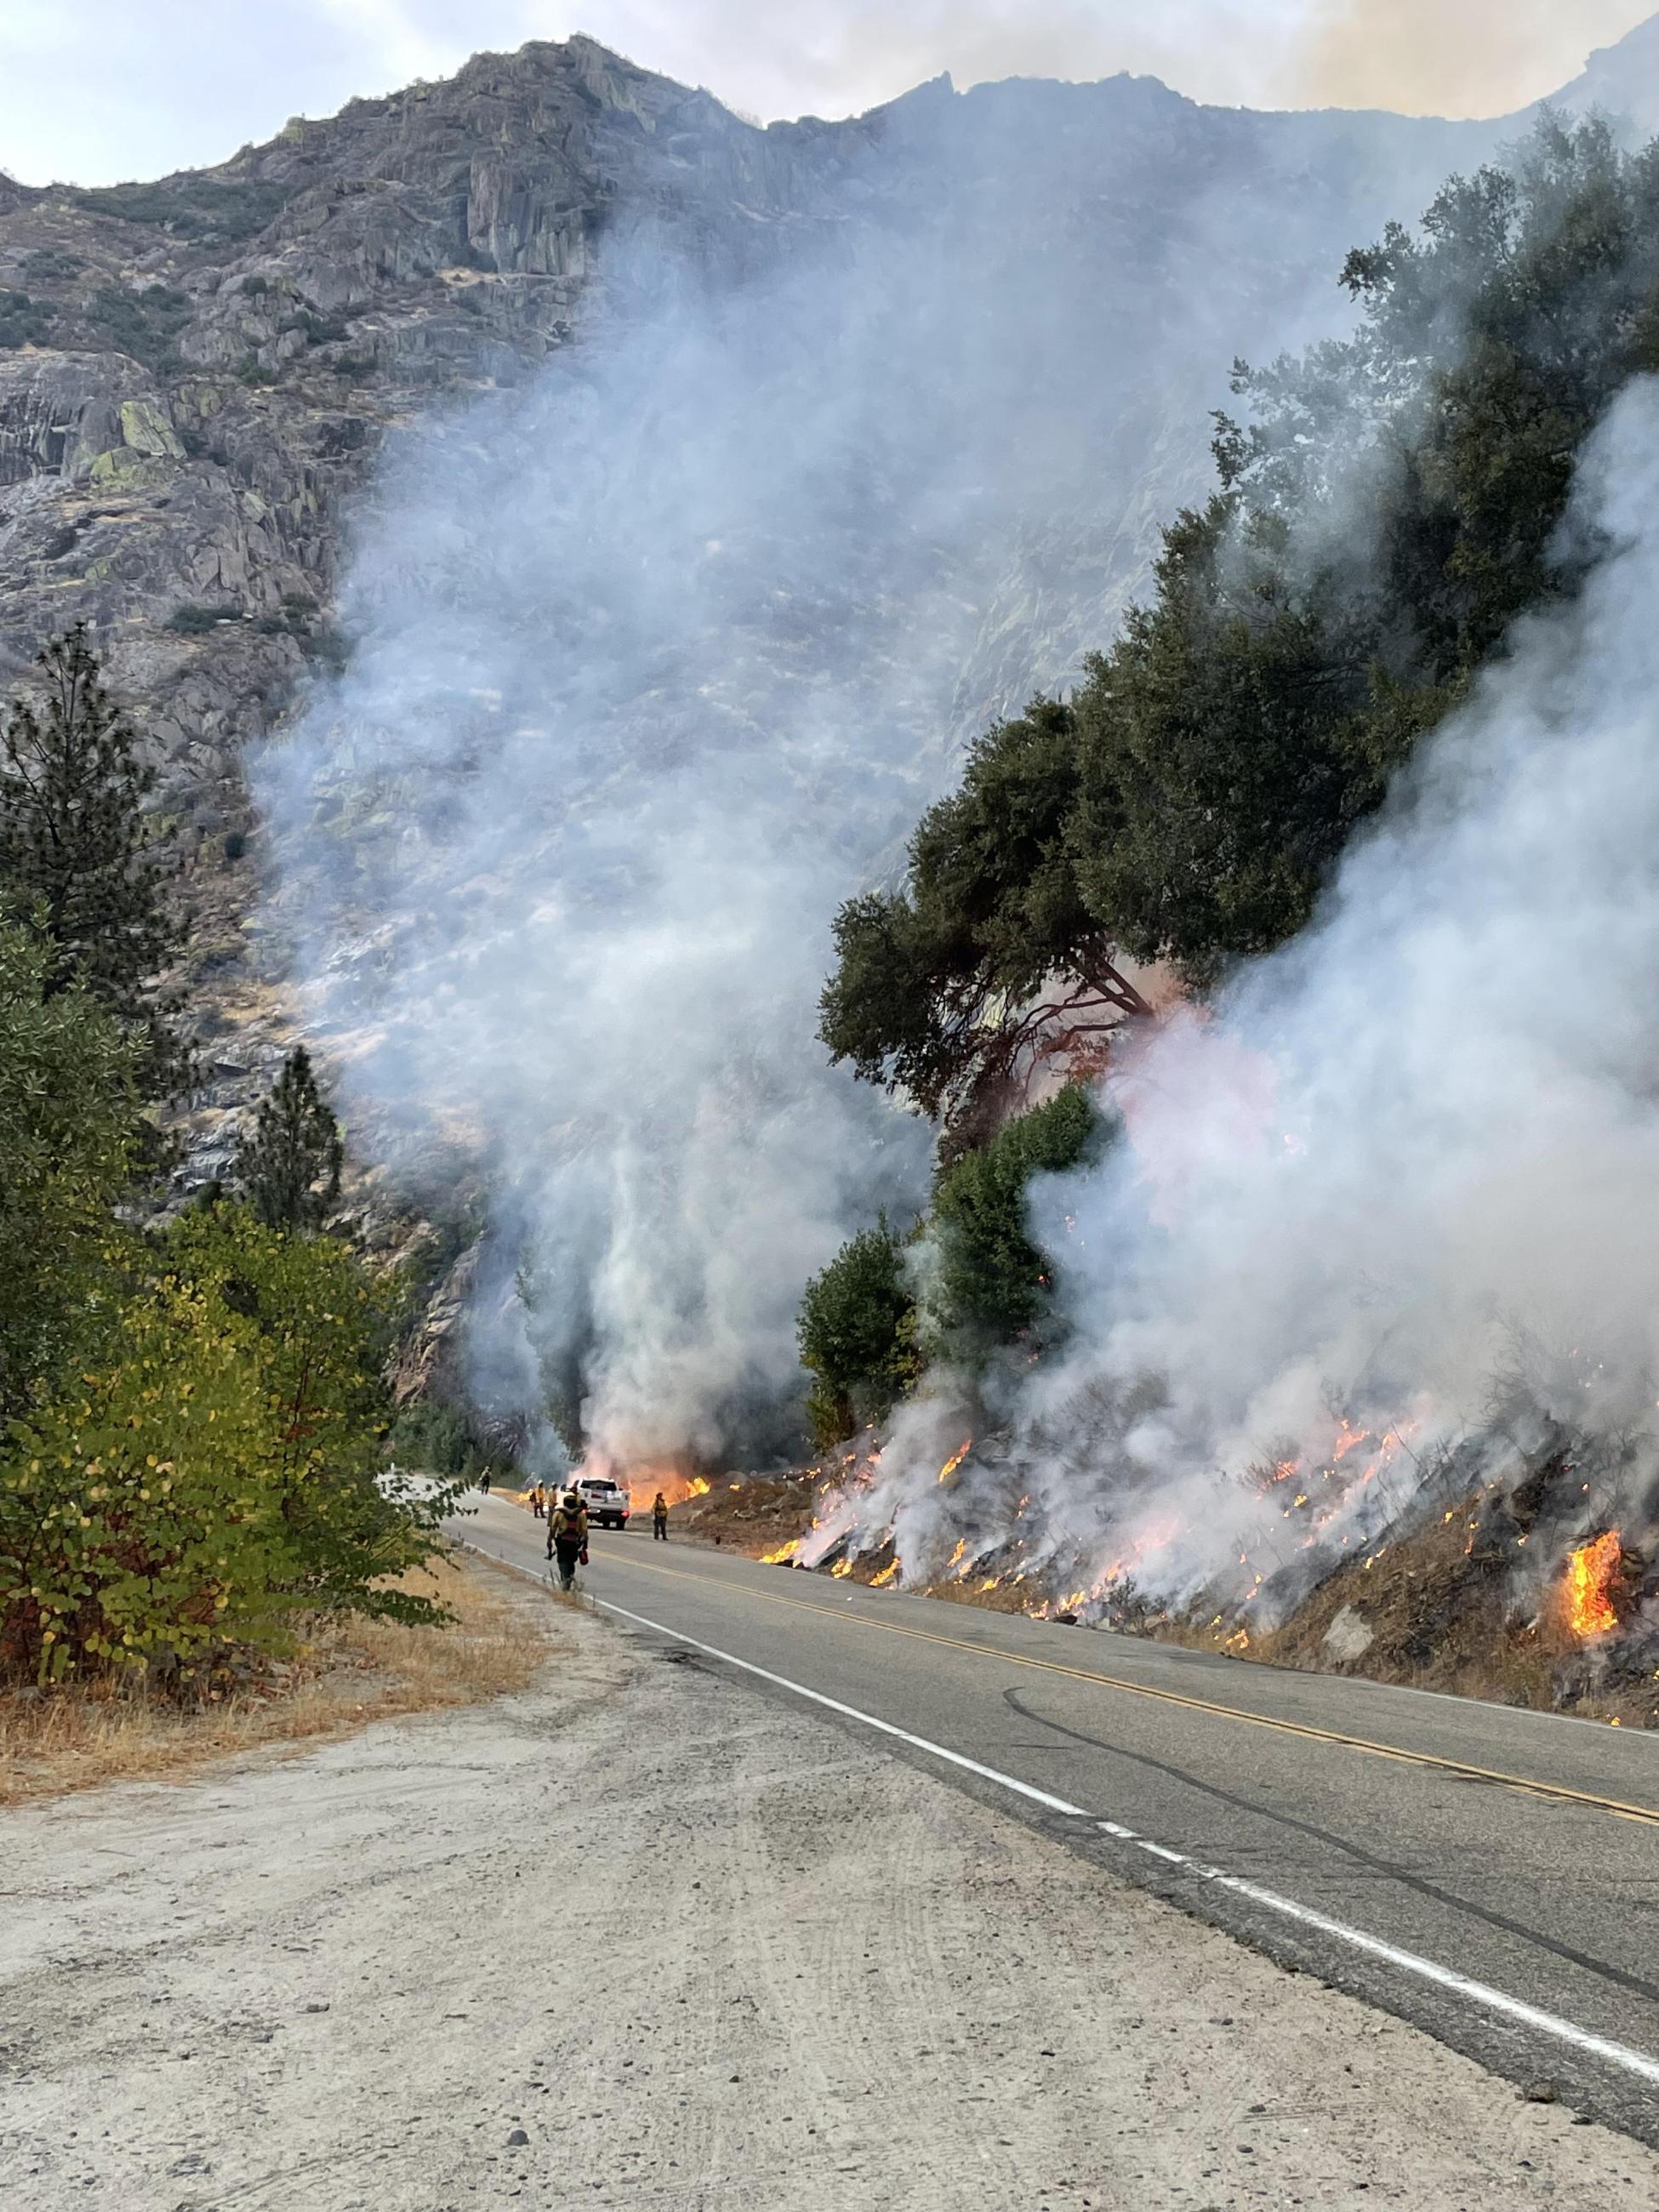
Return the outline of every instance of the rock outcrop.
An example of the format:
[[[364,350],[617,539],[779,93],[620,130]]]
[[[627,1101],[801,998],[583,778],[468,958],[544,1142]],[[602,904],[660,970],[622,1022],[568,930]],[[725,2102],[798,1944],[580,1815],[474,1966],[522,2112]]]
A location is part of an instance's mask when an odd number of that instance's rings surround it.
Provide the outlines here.
[[[222,1123],[259,1094],[295,1022],[252,917],[259,847],[239,768],[244,745],[270,730],[312,669],[342,651],[328,618],[343,519],[389,427],[438,398],[520,379],[568,337],[602,235],[645,225],[685,233],[689,253],[743,255],[750,222],[787,220],[793,166],[778,146],[714,103],[578,40],[477,59],[453,82],[355,103],[327,122],[300,121],[215,170],[106,190],[27,189],[0,178],[0,686],[12,687],[44,639],[77,618],[88,621],[161,773],[161,805],[192,913],[192,1000],[203,1012],[205,1089],[191,1119],[193,1182],[222,1165],[232,1139]]]

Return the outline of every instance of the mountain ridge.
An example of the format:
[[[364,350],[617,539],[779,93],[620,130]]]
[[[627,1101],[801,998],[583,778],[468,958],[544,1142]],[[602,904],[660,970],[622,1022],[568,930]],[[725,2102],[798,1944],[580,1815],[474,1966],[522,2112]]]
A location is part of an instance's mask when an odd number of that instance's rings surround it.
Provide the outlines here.
[[[0,185],[0,682],[10,687],[45,636],[85,616],[161,773],[163,811],[193,913],[192,994],[203,1006],[207,1084],[189,1119],[189,1188],[226,1166],[239,1123],[301,1024],[280,933],[258,908],[264,862],[241,759],[351,649],[331,618],[343,551],[385,439],[431,410],[531,386],[598,320],[636,316],[671,275],[714,296],[784,270],[938,270],[981,292],[990,322],[1053,315],[1059,346],[1108,348],[1125,315],[1144,330],[1146,356],[1105,396],[1091,391],[1089,358],[1057,362],[1054,422],[1036,424],[1035,492],[992,514],[1004,551],[976,577],[978,623],[942,749],[1105,640],[1156,546],[1158,524],[1206,482],[1205,419],[1233,352],[1301,343],[1334,325],[1340,256],[1394,215],[1410,219],[1448,169],[1486,156],[1493,127],[1329,111],[1277,114],[1204,107],[1153,78],[1119,76],[1082,86],[1017,78],[958,91],[940,77],[860,118],[750,125],[706,91],[675,84],[580,36],[474,58],[456,75],[302,120],[212,168],[94,191]]]

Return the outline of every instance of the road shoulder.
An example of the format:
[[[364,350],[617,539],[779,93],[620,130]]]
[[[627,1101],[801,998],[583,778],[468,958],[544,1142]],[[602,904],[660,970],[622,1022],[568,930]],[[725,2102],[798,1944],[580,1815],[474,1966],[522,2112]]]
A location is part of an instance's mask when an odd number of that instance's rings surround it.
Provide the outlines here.
[[[7,1896],[0,1999],[6,2084],[0,2159],[36,2212],[106,2200],[140,2212],[251,2206],[436,2208],[513,2197],[545,2203],[869,2208],[1318,2206],[1638,2208],[1659,2197],[1659,2160],[1638,2144],[1537,2104],[1419,2033],[1265,1960],[1131,1887],[1089,1872],[1060,1845],[808,1715],[795,1717],[688,1655],[654,1651],[585,1614],[567,1614],[571,1651],[520,1696],[368,1733],[278,1766],[251,1762],[181,1785],[130,1787],[0,1817]]]

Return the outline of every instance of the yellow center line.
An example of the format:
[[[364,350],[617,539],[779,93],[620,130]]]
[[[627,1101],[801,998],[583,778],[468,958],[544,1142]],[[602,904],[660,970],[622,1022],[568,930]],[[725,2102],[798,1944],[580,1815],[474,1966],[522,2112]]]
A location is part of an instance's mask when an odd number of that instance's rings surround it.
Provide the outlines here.
[[[869,1628],[1176,1705],[1194,1711],[1392,1760],[1499,1785],[1549,1801],[1579,1805],[1620,1818],[1659,1826],[1659,1810],[1579,1791],[1566,1785],[1534,1779],[1194,1697],[1188,1694],[897,1623],[845,1613],[836,1607],[738,1585],[744,1595],[759,1601],[811,1612],[842,1624],[851,1621]],[[608,1553],[605,1562],[708,1587],[713,1577],[639,1559],[615,1560]]]

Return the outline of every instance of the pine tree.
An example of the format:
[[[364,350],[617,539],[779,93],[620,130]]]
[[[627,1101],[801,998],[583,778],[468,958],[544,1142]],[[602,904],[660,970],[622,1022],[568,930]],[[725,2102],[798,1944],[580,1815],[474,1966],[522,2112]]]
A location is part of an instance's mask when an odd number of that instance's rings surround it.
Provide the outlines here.
[[[247,1202],[265,1226],[280,1231],[307,1231],[319,1228],[338,1199],[344,1153],[340,1127],[319,1085],[307,1050],[302,1044],[291,1052],[269,1097],[258,1108],[254,1130],[239,1148],[234,1175]]]
[[[156,1096],[179,1086],[188,1064],[165,1025],[173,1004],[157,988],[156,978],[179,955],[184,930],[168,904],[165,872],[155,849],[143,805],[156,783],[155,771],[139,758],[135,734],[102,684],[100,665],[83,623],[51,641],[38,657],[39,696],[18,700],[0,720],[0,885],[50,946],[46,988],[52,996],[78,981],[111,1012],[149,1033],[146,1088]]]

